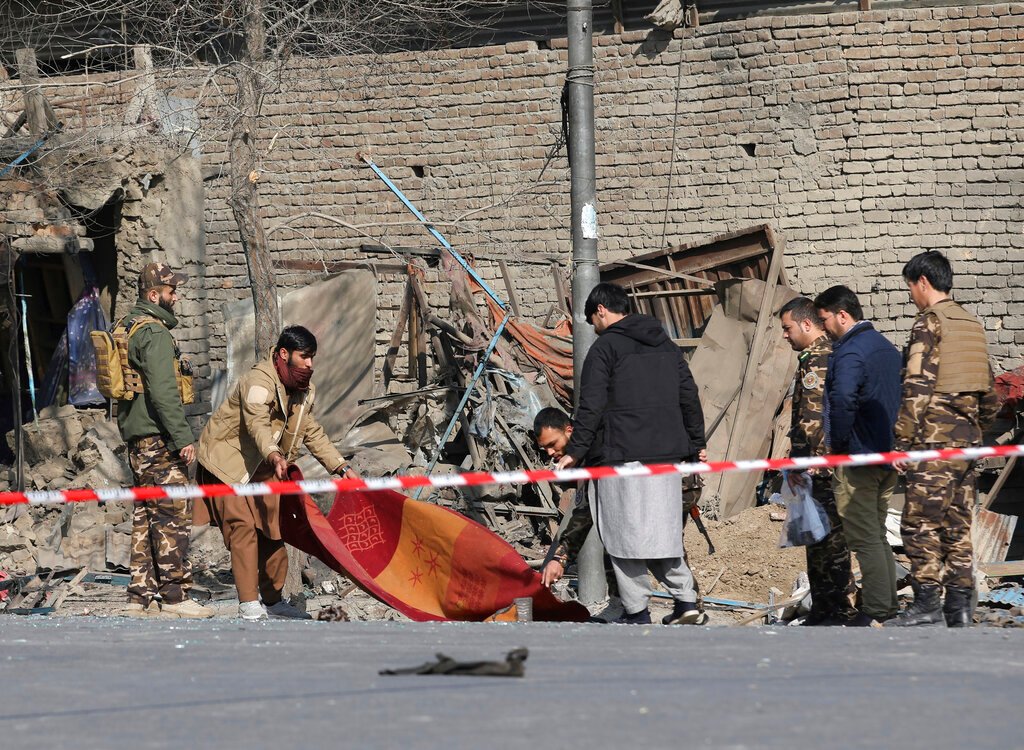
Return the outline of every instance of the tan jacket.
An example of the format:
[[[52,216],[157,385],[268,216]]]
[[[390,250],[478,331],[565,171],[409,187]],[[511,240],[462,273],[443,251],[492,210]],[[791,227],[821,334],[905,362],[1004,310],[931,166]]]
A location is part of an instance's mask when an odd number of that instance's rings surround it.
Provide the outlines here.
[[[259,469],[259,475],[255,481],[263,481],[269,478],[269,468],[263,461],[274,452],[285,453],[280,446],[289,410],[289,395],[279,378],[272,361],[268,358],[255,366],[237,381],[225,401],[209,420],[199,439],[198,461],[224,483],[243,483],[251,481]],[[309,451],[328,471],[333,472],[344,464],[344,460],[313,415],[315,388],[311,383],[308,391],[293,393],[293,398],[304,399],[301,418],[289,460],[294,461],[301,445],[305,444]]]

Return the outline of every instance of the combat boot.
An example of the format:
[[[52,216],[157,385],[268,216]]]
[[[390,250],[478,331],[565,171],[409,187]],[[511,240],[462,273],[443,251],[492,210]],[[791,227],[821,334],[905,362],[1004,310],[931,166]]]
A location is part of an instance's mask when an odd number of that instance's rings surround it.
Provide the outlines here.
[[[941,587],[936,585],[924,585],[914,582],[912,586],[915,594],[914,602],[896,617],[883,623],[884,627],[898,627],[936,624],[943,620],[941,597]]]
[[[972,601],[973,587],[964,587],[946,586],[944,607],[943,612],[947,626],[951,628],[961,628],[970,627],[973,623]]]

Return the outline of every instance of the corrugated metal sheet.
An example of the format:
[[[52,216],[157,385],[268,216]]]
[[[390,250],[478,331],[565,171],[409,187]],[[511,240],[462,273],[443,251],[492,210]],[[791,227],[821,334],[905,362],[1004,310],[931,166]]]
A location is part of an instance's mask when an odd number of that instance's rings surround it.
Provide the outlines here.
[[[1003,515],[979,508],[972,523],[972,540],[974,551],[974,559],[980,563],[1001,562],[1005,560],[1018,519],[1016,515]]]

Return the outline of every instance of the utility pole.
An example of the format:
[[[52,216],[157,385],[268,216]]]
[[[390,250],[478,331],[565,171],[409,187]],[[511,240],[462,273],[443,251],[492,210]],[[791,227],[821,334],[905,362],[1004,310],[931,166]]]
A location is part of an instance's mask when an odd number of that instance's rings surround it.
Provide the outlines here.
[[[594,119],[594,75],[592,38],[593,16],[593,0],[567,0],[568,20],[568,70],[566,83],[569,114],[568,146],[571,177],[571,225],[573,260],[572,269],[574,392],[578,404],[583,363],[596,335],[584,316],[585,301],[600,279],[598,270]],[[603,559],[603,548],[594,527],[584,545],[578,558],[579,598],[586,605],[598,603],[607,597],[607,588]]]

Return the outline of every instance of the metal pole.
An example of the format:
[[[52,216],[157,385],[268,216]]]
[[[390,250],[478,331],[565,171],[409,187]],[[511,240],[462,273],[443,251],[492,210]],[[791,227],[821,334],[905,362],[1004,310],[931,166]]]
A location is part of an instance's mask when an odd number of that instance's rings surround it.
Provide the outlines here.
[[[578,403],[583,362],[597,335],[584,318],[585,301],[599,280],[597,244],[596,179],[594,133],[594,74],[592,40],[593,0],[567,0],[568,20],[568,57],[569,67],[566,80],[569,117],[568,147],[571,178],[571,224],[573,259],[572,282],[573,322],[574,397]],[[607,598],[607,584],[604,571],[603,548],[594,529],[585,543],[577,561],[579,577],[579,598],[584,605],[595,604]]]

